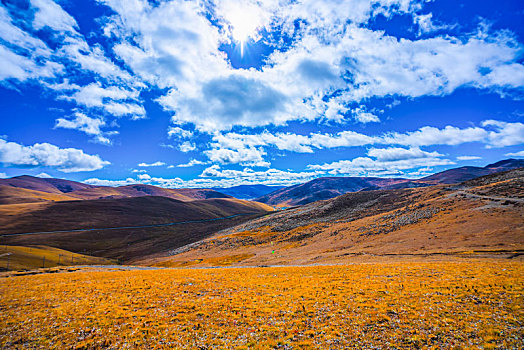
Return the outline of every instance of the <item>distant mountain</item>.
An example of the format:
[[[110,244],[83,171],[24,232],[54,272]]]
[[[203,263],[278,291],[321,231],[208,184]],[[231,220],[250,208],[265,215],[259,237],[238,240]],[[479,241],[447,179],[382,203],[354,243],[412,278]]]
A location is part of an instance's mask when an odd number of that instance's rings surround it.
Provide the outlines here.
[[[33,176],[24,175],[6,179],[0,179],[0,185],[9,186],[17,188],[21,188],[43,192],[61,194],[72,192],[78,190],[93,188],[94,186],[77,182],[62,179],[33,177]]]
[[[69,195],[80,199],[124,198],[128,198],[148,196],[160,196],[185,201],[214,198],[231,198],[231,196],[209,189],[168,189],[150,185],[139,184],[135,184],[131,185],[116,187],[93,187],[68,193]]]
[[[284,188],[284,186],[277,186],[255,185],[240,185],[232,187],[224,188],[213,188],[213,190],[232,196],[239,199],[245,199],[249,200],[257,198],[278,190]]]
[[[473,179],[482,176],[513,169],[524,167],[524,160],[511,159],[507,159],[482,167],[475,167],[469,166],[451,169],[429,176],[416,180],[397,178],[348,177],[327,177],[315,179],[306,183],[283,188],[255,199],[257,201],[271,205],[287,206],[302,205],[310,203],[319,200],[323,200],[333,198],[346,193],[371,190],[390,189],[412,188],[428,186],[438,184],[450,184],[457,183]]]
[[[349,192],[355,192],[365,190],[373,190],[387,188],[419,187],[419,185],[407,179],[396,178],[398,179],[363,177],[324,177],[315,179],[306,183],[283,188],[256,199],[257,201],[271,205],[290,206],[307,204],[319,200],[330,199]]]
[[[88,200],[108,198],[130,198],[148,196],[158,196],[170,198],[183,201],[189,201],[214,198],[232,198],[231,196],[209,189],[168,189],[150,185],[138,184],[117,187],[99,186],[95,186],[67,180],[50,178],[42,178],[24,175],[7,179],[0,179],[0,204],[27,203],[46,201],[77,200]]]
[[[450,184],[457,183],[473,179],[482,176],[513,169],[524,167],[524,159],[507,159],[482,167],[478,167],[468,166],[451,169],[420,179],[420,181],[427,182],[433,184]]]

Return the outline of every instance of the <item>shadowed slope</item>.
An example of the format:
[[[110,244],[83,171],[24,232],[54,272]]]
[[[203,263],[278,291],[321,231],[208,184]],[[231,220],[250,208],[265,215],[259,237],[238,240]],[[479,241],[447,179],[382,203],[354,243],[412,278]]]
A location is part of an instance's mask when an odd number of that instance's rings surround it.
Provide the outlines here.
[[[90,231],[74,232],[63,232],[0,237],[1,244],[22,245],[43,244],[77,252],[126,260],[134,257],[150,255],[197,241],[216,231],[242,222],[255,216],[265,214],[271,208],[264,204],[227,198],[210,199],[185,202],[164,197],[144,196],[145,197],[55,202],[49,202],[36,205],[29,205],[27,210],[12,211],[8,216],[5,211],[0,211],[0,234],[7,234],[33,232],[43,232],[84,229],[96,229]],[[139,226],[183,222],[202,221],[166,227],[144,228]],[[239,214],[243,216],[212,222],[205,222],[205,220],[221,218]],[[114,228],[127,227],[109,231],[99,230],[95,228]]]

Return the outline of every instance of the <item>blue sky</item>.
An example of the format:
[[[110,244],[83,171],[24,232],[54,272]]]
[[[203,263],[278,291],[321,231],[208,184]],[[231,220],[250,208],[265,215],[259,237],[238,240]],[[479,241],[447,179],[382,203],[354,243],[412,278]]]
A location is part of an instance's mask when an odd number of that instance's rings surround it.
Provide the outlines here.
[[[321,176],[358,176],[419,177],[463,164],[482,166],[501,159],[524,157],[524,6],[521,1],[313,0],[270,0],[258,1],[218,0],[194,1],[92,0],[2,0],[0,10],[0,176],[8,177],[25,174],[66,178],[92,184],[111,185],[145,183],[169,187],[216,187],[258,183],[290,185]]]

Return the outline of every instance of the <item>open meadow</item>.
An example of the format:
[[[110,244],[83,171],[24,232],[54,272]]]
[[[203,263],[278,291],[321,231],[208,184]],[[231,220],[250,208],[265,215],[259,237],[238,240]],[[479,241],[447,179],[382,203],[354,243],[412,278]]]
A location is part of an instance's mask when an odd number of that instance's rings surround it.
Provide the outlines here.
[[[488,260],[465,260],[458,262],[413,262],[336,265],[331,266],[132,270],[101,268],[83,268],[72,272],[48,273],[0,278],[0,348],[7,349],[246,349],[252,348],[315,349],[522,349],[524,345],[524,265],[520,262]]]

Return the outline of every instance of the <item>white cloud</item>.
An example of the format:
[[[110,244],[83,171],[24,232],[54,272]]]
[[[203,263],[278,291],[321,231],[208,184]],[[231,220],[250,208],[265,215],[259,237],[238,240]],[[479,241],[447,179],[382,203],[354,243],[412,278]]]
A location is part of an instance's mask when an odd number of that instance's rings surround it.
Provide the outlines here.
[[[361,123],[378,122],[380,121],[379,117],[374,114],[367,112],[361,111],[363,110],[358,109],[354,114],[354,117],[357,121]]]
[[[97,155],[90,155],[83,152],[82,150],[74,148],[60,148],[54,145],[47,143],[37,143],[31,146],[25,146],[14,142],[10,142],[0,139],[0,162],[8,166],[33,167],[50,167],[66,173],[73,172],[92,171],[100,169],[111,163],[102,159]]]
[[[321,165],[317,164],[308,165],[308,169],[326,171],[332,175],[368,176],[388,177],[393,176],[405,176],[404,170],[413,169],[421,167],[426,167],[448,165],[456,164],[448,159],[434,158],[420,158],[406,159],[386,161],[376,160],[366,157],[359,157],[352,160],[343,160],[330,163],[326,163]]]
[[[390,148],[382,149],[373,148],[367,151],[367,155],[377,159],[377,161],[385,162],[401,160],[405,160],[419,158],[436,158],[444,156],[437,152],[428,152],[424,151],[417,147],[413,147],[408,149],[395,147]]]
[[[70,32],[75,32],[78,27],[76,20],[60,7],[58,4],[51,0],[31,0],[31,5],[37,9],[34,16],[33,25],[35,29],[41,29],[47,26],[57,31]]]
[[[132,173],[145,173],[148,171],[144,169],[134,169],[133,168]]]
[[[140,183],[140,182],[134,179],[130,178],[128,178],[124,180],[110,180],[94,178],[90,178],[88,179],[83,181],[83,183],[96,186],[110,186],[112,187],[123,186]]]
[[[71,95],[64,95],[59,98],[66,100],[74,101],[79,105],[91,108],[101,108],[111,115],[119,117],[122,116],[130,116],[134,119],[139,119],[145,117],[146,113],[144,107],[132,101],[138,101],[139,92],[136,90],[129,90],[115,86],[104,87],[99,83],[92,83],[83,87],[72,85],[67,85],[63,88],[69,90],[73,89],[78,90]],[[58,87],[62,87],[60,84]]]
[[[7,174],[3,172],[0,172],[0,179],[8,178]]]
[[[44,172],[42,172],[36,175],[34,176],[41,178],[53,178],[52,176]]]
[[[211,149],[204,152],[212,162],[223,164],[255,164],[264,165],[267,148],[275,148],[279,150],[302,153],[313,153],[315,149],[385,145],[405,146],[410,148],[371,149],[372,156],[399,156],[402,152],[403,156],[420,157],[441,157],[440,153],[422,151],[419,147],[444,145],[455,146],[466,143],[477,142],[483,144],[488,148],[510,146],[524,143],[524,123],[511,123],[489,120],[481,123],[482,127],[476,126],[461,128],[448,125],[443,128],[425,126],[415,131],[399,132],[391,132],[380,135],[367,135],[351,131],[344,131],[333,134],[323,133],[311,133],[307,135],[302,135],[287,133],[277,133],[273,134],[266,131],[259,134],[215,133],[210,144]]]
[[[168,137],[186,138],[190,138],[193,136],[193,132],[183,129],[179,127],[172,127],[172,126],[168,128]]]
[[[44,64],[37,64],[31,59],[17,54],[0,44],[0,59],[2,63],[0,66],[0,81],[4,81],[10,79],[15,79],[19,81],[24,81],[30,79],[34,79],[44,77],[54,77],[58,72],[62,71],[63,67],[60,63],[48,62]]]
[[[104,144],[111,144],[110,140],[107,136],[117,133],[116,131],[106,132],[102,131],[101,127],[105,126],[106,124],[104,120],[99,118],[91,118],[80,112],[75,112],[75,113],[72,119],[58,118],[56,121],[55,128],[75,129],[83,132],[94,137],[97,142]]]
[[[159,161],[157,161],[153,163],[145,163],[143,162],[138,164],[139,167],[155,167],[162,166],[166,165],[166,163]]]
[[[481,123],[483,127],[493,129],[492,131],[489,131],[488,136],[489,141],[488,148],[493,148],[510,146],[522,144],[524,143],[524,124],[519,122],[512,123],[500,121],[492,120],[488,120]]]
[[[478,160],[482,159],[482,157],[476,156],[459,156],[455,158],[458,159],[456,160],[463,161],[474,160]]]
[[[480,127],[476,127],[460,128],[449,125],[441,129],[435,127],[425,126],[416,131],[412,132],[400,133],[396,132],[387,134],[383,137],[381,143],[402,145],[407,146],[419,146],[442,145],[457,145],[470,142],[487,142],[488,131]]]
[[[512,156],[519,157],[524,157],[524,150],[521,151],[508,153],[504,155],[507,156],[514,157]]]
[[[196,145],[193,143],[189,141],[184,141],[186,142],[181,143],[178,147],[180,151],[186,153],[192,151],[193,151],[196,149]]]
[[[209,150],[204,151],[204,154],[209,158],[211,162],[223,164],[239,164],[249,166],[269,167],[270,163],[266,162],[263,157],[266,155],[266,152],[259,148],[251,147],[243,147],[238,149],[233,149],[217,148]]]
[[[203,162],[195,159],[189,159],[191,160],[187,163],[175,165],[177,166],[175,167],[181,167],[183,168],[186,167],[192,167],[196,165],[202,165],[207,164],[207,162]],[[174,168],[175,166],[169,166],[169,168]]]
[[[137,179],[138,179],[142,181],[147,181],[151,179],[151,176],[148,174],[139,174],[138,176],[137,174]]]
[[[240,170],[222,169],[217,165],[213,165],[204,170],[200,176],[202,178],[218,178],[235,180],[238,183],[247,183],[274,184],[296,184],[296,183],[308,181],[324,173],[321,171],[295,172],[284,171],[277,169],[270,169],[263,171],[254,171],[253,169],[247,168]]]

